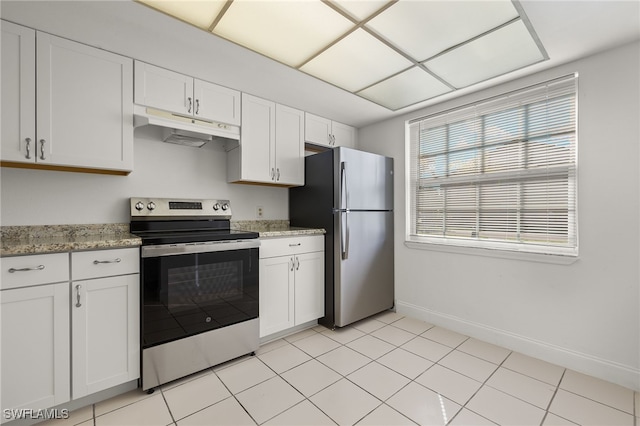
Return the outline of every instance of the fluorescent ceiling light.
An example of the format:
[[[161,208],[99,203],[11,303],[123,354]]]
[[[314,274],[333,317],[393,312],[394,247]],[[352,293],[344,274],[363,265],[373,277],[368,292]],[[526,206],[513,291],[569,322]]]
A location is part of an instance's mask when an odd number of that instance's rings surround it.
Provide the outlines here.
[[[515,0],[356,0],[135,0],[186,22],[390,109],[396,110],[548,59],[546,53]]]
[[[351,92],[357,91],[411,66],[413,63],[362,29],[358,29],[301,67],[300,70],[322,79]]]
[[[234,0],[212,32],[213,33],[293,67],[297,67],[319,52],[327,45],[343,35],[353,27],[352,22],[334,10],[328,7],[319,0],[291,1],[256,0]]]
[[[423,63],[430,70],[457,88],[465,87],[524,67],[542,61],[544,57],[522,21],[517,21]]]
[[[205,1],[191,0],[143,0],[142,2],[152,7],[200,28],[207,30],[211,24],[218,15],[225,4],[224,0]]]
[[[365,1],[343,0],[334,0],[333,2],[350,15],[360,21],[362,21],[368,18],[387,4],[391,2],[387,0],[369,0]]]
[[[438,80],[427,72],[421,68],[417,66],[361,91],[357,93],[359,95],[392,110],[396,110],[434,97],[453,90]]]
[[[496,1],[422,1],[400,0],[365,25],[370,28],[402,50],[419,61],[423,61],[441,52],[497,27],[518,17],[518,13],[513,5],[509,0]]]

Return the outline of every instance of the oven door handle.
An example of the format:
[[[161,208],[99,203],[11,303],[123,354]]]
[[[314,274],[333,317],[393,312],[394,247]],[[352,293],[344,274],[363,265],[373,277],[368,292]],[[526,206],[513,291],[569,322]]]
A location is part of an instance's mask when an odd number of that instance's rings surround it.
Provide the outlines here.
[[[242,250],[260,247],[260,241],[257,239],[247,239],[245,240],[236,240],[196,243],[171,244],[163,245],[157,245],[141,246],[141,258],[148,258],[197,253],[218,252],[236,250]]]

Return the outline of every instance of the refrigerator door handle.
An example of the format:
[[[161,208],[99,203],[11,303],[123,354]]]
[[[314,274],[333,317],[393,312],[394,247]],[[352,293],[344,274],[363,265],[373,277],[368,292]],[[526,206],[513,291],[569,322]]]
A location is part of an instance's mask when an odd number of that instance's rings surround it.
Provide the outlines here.
[[[340,204],[340,209],[347,210],[349,209],[349,199],[348,188],[346,168],[346,162],[341,162],[341,175],[340,173],[341,178]],[[345,200],[344,204],[342,203],[343,199]]]
[[[349,210],[341,211],[341,220],[344,216],[344,225],[340,226],[341,232],[341,258],[344,260],[348,259],[349,251],[349,233],[348,216],[349,212]]]

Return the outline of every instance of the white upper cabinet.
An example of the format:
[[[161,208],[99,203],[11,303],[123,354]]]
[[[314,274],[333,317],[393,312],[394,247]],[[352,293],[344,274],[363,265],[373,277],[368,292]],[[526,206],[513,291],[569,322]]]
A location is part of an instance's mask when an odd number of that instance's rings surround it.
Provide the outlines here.
[[[228,153],[228,182],[244,182],[263,183],[287,186],[296,186],[304,184],[304,112],[263,99],[243,93],[242,98],[242,117],[241,136],[239,145],[233,147]]]
[[[2,21],[2,166],[32,166],[83,169],[98,169],[119,172],[131,172],[133,165],[133,105],[132,101],[133,65],[131,59],[44,33],[33,31]]]
[[[195,100],[194,111],[196,117],[236,125],[240,125],[240,111],[241,107],[240,102],[240,92],[228,88],[204,81],[195,79],[194,82],[194,96]]]
[[[275,160],[273,165],[276,169],[276,173],[277,183],[288,185],[304,185],[304,112],[299,110],[282,105],[276,103],[276,119]]]
[[[235,125],[240,125],[240,92],[221,86],[135,60],[135,81],[134,102],[137,104],[175,113],[181,115],[208,121],[213,121]]]
[[[35,31],[27,28],[4,21],[0,21],[2,36],[1,49],[1,123],[1,155],[3,161],[28,161],[35,162],[35,145],[36,141],[35,128],[35,105],[36,99],[35,82]]]
[[[185,115],[193,115],[193,78],[191,77],[141,62],[135,61],[134,65],[135,69],[134,99],[134,103],[172,112]]]
[[[133,107],[131,98],[133,75],[132,59],[42,33],[37,33],[37,115],[38,161],[46,161],[52,164],[131,171],[133,167]]]
[[[309,113],[305,113],[305,142],[327,147],[334,147],[339,146],[355,148],[356,142],[356,128],[318,116]]]

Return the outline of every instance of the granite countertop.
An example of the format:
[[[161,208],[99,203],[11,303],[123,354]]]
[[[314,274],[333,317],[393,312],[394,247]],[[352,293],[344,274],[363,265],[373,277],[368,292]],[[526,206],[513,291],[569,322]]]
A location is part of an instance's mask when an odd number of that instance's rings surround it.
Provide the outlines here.
[[[134,247],[141,245],[141,239],[129,233],[129,223],[125,224],[102,224],[80,225],[47,225],[25,226],[10,226],[0,227],[0,257],[30,254],[41,254],[82,250]]]
[[[136,247],[141,245],[141,239],[129,233],[129,223],[123,224],[56,225],[14,226],[6,226],[0,227],[0,257],[33,254],[40,254],[86,250],[92,250],[129,247]],[[288,220],[266,220],[262,221],[253,220],[249,221],[231,221],[231,229],[240,229],[259,233],[260,238],[307,235],[325,235],[325,229],[291,227]]]
[[[259,233],[260,238],[262,238],[308,235],[324,235],[326,231],[320,228],[313,228],[291,227],[288,220],[253,220],[249,221],[232,221],[231,224],[232,229],[251,231]]]

